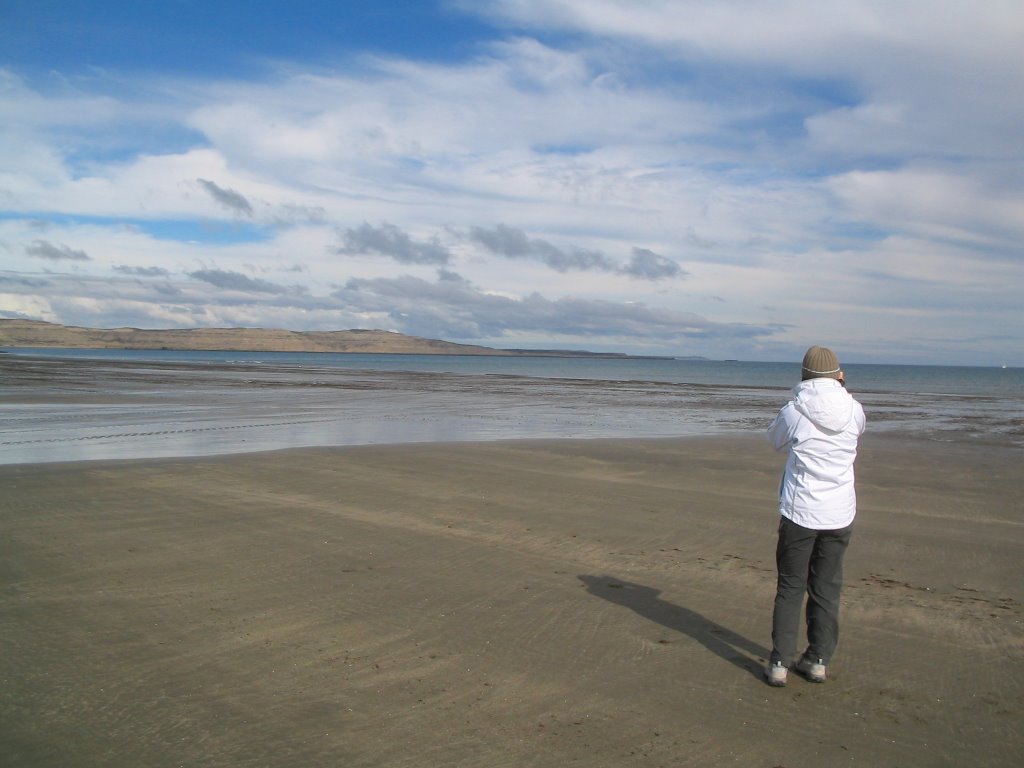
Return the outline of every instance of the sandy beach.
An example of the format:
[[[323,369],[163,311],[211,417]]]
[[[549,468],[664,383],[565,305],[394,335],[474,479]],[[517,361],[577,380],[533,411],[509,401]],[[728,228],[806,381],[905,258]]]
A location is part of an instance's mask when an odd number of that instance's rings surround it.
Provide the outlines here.
[[[1017,448],[908,442],[868,435],[859,461],[860,515],[846,570],[843,635],[828,684],[816,686],[797,678],[785,689],[770,689],[759,678],[767,649],[773,588],[774,498],[782,460],[758,436],[640,440],[530,441],[302,449],[220,457],[7,465],[0,468],[0,591],[0,752],[5,766],[765,766],[1017,766],[1024,757],[1023,485]]]

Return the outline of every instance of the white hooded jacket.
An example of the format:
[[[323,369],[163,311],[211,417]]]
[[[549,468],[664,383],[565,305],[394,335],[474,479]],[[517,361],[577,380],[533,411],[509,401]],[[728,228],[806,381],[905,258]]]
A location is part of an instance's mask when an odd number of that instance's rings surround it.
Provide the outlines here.
[[[816,530],[833,530],[843,528],[852,523],[856,514],[856,497],[854,485],[854,468],[858,439],[865,429],[865,417],[862,407],[836,379],[818,378],[803,381],[793,389],[794,398],[782,408],[768,430],[768,436],[777,451],[788,445],[790,450],[780,489],[779,513],[801,526]]]

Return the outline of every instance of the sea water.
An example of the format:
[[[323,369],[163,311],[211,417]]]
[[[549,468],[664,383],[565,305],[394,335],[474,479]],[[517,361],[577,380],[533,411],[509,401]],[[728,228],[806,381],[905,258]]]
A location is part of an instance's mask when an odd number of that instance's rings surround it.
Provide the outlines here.
[[[715,386],[774,387],[791,388],[799,379],[801,363],[729,361],[660,357],[585,357],[326,353],[227,351],[18,348],[3,351],[23,355],[109,360],[260,365],[279,367],[320,367],[353,370],[518,376],[522,377],[671,383]],[[847,386],[863,392],[952,395],[1024,399],[1024,368],[915,365],[844,364]]]
[[[121,350],[19,349],[0,357],[6,368],[0,384],[0,463],[218,454],[310,446],[539,438],[665,437],[763,432],[799,377],[799,364],[654,358],[409,355]],[[865,406],[871,432],[889,432],[936,441],[986,441],[1024,447],[1024,370],[928,366],[846,365],[848,388]]]

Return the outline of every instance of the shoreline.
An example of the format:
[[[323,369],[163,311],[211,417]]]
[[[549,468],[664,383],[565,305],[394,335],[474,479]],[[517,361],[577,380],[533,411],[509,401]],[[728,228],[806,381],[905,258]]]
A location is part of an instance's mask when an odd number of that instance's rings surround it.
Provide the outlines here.
[[[778,387],[531,377],[476,373],[447,373],[269,366],[46,359],[8,359],[0,358],[0,465],[60,461],[248,453],[299,447],[549,439],[665,438],[710,435],[760,434],[789,395]],[[857,393],[869,414],[869,432],[938,442],[959,441],[1024,448],[1024,422],[986,398]]]
[[[149,465],[156,467],[166,464],[214,461],[244,461],[248,456],[255,459],[277,455],[287,459],[294,454],[342,454],[364,450],[434,449],[443,452],[453,449],[480,447],[539,449],[546,447],[581,445],[677,444],[682,446],[726,442],[766,451],[771,456],[773,451],[766,438],[766,431],[737,430],[707,433],[673,434],[655,436],[531,437],[480,439],[401,440],[392,442],[343,443],[318,445],[299,445],[237,450],[214,453],[192,453],[31,461],[0,462],[0,475],[6,470],[29,471],[44,468],[116,468],[120,466]],[[922,461],[926,458],[951,460],[958,457],[974,457],[982,463],[1009,464],[1018,461],[1023,455],[1021,449],[1014,444],[999,440],[954,441],[937,439],[926,435],[907,435],[869,431],[861,437],[859,454],[863,454],[866,447],[896,454],[913,451]],[[776,453],[781,471],[784,454]]]
[[[549,440],[299,449],[229,456],[2,466],[0,622],[0,747],[12,766],[145,765],[473,766],[792,765],[1011,766],[1024,753],[1024,588],[1019,577],[1024,543],[1023,483],[1011,450],[972,445],[924,446],[865,435],[857,470],[860,512],[846,567],[842,638],[828,684],[770,689],[759,679],[769,641],[777,483],[783,458],[755,436],[657,439]],[[829,722],[811,738],[794,723]]]

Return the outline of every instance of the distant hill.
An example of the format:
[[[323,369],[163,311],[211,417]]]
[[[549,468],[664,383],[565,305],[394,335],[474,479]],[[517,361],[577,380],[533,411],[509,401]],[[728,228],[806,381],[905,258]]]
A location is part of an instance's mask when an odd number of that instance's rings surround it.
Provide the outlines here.
[[[22,348],[27,347],[48,348],[210,350],[235,351],[418,354],[523,356],[624,357],[628,355],[566,350],[506,350],[416,337],[388,331],[356,329],[320,332],[300,332],[277,329],[225,328],[175,329],[153,330],[132,328],[96,329],[55,324],[39,321],[15,319],[0,319],[0,347]]]

